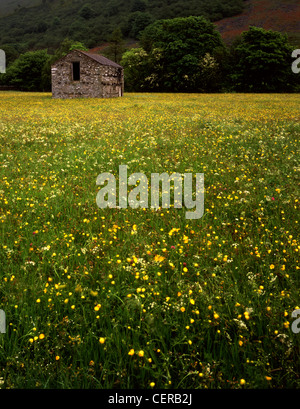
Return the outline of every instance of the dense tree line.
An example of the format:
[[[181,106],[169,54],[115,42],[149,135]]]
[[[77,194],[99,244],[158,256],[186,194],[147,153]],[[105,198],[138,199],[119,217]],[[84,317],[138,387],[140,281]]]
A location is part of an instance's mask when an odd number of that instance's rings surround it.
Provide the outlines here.
[[[300,74],[294,74],[291,68],[293,62],[292,53],[294,48],[289,43],[287,36],[280,33],[255,27],[251,27],[246,31],[230,46],[225,45],[219,33],[211,22],[202,17],[192,16],[158,20],[147,26],[141,34],[138,48],[124,49],[124,44],[120,27],[115,29],[110,38],[110,45],[107,50],[107,56],[123,65],[125,73],[125,91],[175,92],[300,92]],[[7,69],[7,73],[0,76],[0,84],[17,86],[20,90],[35,91],[47,91],[51,89],[50,67],[53,62],[73,49],[86,49],[85,45],[80,42],[65,40],[55,52],[50,54],[45,50],[32,51],[21,54]]]
[[[126,87],[129,91],[205,92],[220,92],[227,91],[250,92],[291,92],[300,90],[300,76],[293,73],[291,69],[293,47],[289,44],[287,36],[277,32],[260,28],[252,27],[238,38],[232,46],[228,47],[224,44],[219,34],[212,23],[201,17],[191,17],[158,21],[147,27],[141,35],[140,47],[131,49],[124,53],[121,62],[125,69]]]

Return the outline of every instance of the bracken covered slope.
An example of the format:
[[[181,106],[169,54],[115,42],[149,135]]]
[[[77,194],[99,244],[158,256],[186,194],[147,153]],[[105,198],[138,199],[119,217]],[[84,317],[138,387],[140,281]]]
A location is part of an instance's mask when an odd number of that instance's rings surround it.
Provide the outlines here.
[[[270,29],[284,33],[286,33],[293,44],[300,46],[300,4],[299,0],[247,0],[245,3],[245,9],[240,15],[223,19],[215,23],[224,40],[229,43],[233,41],[235,37],[242,33],[243,31],[248,30],[249,26],[254,26],[261,27],[265,29]]]

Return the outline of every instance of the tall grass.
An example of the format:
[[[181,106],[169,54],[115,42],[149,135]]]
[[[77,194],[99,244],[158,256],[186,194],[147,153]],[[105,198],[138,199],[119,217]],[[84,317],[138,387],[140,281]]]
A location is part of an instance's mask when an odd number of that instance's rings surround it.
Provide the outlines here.
[[[0,190],[0,308],[5,311],[7,322],[6,334],[0,334],[0,382],[2,388],[299,388],[299,335],[291,331],[291,312],[299,307],[299,108],[299,95],[249,95],[127,94],[121,99],[52,100],[50,94],[30,94],[2,92],[0,96],[1,181]],[[128,173],[144,172],[150,181],[151,173],[205,173],[205,210],[202,219],[186,220],[186,209],[99,209],[96,204],[96,177],[103,172],[111,172],[117,177],[120,164],[128,165]]]

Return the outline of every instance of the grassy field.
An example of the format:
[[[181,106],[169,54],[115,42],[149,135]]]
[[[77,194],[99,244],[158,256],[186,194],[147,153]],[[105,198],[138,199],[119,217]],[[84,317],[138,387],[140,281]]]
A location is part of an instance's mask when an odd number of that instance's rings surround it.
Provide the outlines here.
[[[0,97],[0,230],[0,308],[6,313],[6,333],[0,334],[0,388],[295,388],[300,386],[299,371],[300,334],[292,331],[292,311],[299,308],[299,175],[300,95],[267,95],[127,94],[121,99],[52,100],[50,94],[1,92]],[[204,216],[197,220],[186,220],[185,209],[99,209],[96,203],[97,191],[96,178],[100,173],[111,172],[117,177],[120,164],[128,165],[128,173],[143,172],[150,179],[150,173],[204,173],[205,183]]]

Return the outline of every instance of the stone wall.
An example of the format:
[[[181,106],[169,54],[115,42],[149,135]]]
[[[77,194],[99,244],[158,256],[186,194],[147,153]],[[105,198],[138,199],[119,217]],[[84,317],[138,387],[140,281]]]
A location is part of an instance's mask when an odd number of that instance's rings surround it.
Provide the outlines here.
[[[52,94],[53,98],[57,98],[96,97],[106,98],[113,97],[118,97],[123,95],[123,69],[116,67],[107,65],[103,65],[89,57],[77,51],[73,51],[52,65],[51,69],[52,85]],[[80,79],[77,81],[73,81],[73,62],[80,62]]]
[[[101,79],[102,97],[106,98],[107,97],[119,97],[123,95],[123,74],[121,69],[114,67],[102,65],[101,68]]]

